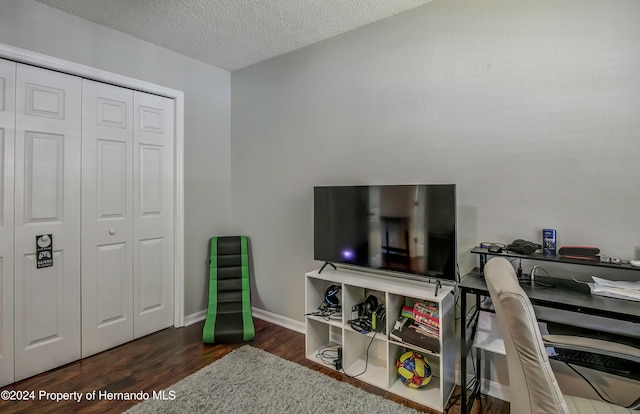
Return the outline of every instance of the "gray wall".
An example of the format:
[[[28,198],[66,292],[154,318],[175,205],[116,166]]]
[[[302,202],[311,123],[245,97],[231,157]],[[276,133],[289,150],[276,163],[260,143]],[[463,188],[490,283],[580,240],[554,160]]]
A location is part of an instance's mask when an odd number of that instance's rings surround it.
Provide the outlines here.
[[[468,250],[482,241],[509,242],[517,238],[540,240],[543,227],[556,228],[560,245],[596,245],[606,254],[629,259],[640,255],[640,232],[638,180],[640,176],[640,47],[639,2],[632,0],[597,1],[591,0],[442,0],[334,38],[231,73],[231,231],[252,237],[256,276],[253,300],[256,307],[299,321],[303,321],[304,273],[320,266],[313,258],[312,189],[314,185],[423,183],[456,183],[458,192],[458,243],[460,267],[463,274],[477,264]]]
[[[635,43],[640,34],[638,1],[554,1],[442,0],[239,71],[232,74],[29,0],[0,2],[0,42],[181,90],[185,92],[185,315],[206,309],[207,240],[212,235],[245,233],[252,238],[255,265],[254,306],[302,322],[304,273],[319,266],[313,261],[312,222],[312,186],[325,184],[454,183],[458,185],[459,261],[463,273],[476,264],[468,250],[480,241],[508,241],[518,238],[539,239],[542,227],[556,227],[560,244],[594,244],[606,254],[629,258],[640,255],[637,183],[640,165],[635,158],[640,149],[637,133],[640,125],[640,53]]]
[[[230,73],[225,71],[84,20],[30,0],[0,2],[0,43],[6,44],[62,59],[183,91],[185,100],[184,152],[185,235],[185,316],[206,309],[208,290],[207,242],[212,235],[225,234],[228,230],[230,186]]]

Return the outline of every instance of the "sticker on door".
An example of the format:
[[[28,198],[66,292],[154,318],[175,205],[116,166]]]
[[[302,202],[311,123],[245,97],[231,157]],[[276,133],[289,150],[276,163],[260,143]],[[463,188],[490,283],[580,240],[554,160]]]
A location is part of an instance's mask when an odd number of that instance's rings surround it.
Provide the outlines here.
[[[53,247],[52,234],[46,234],[44,235],[36,235],[36,253],[37,257],[36,264],[38,269],[53,266]]]

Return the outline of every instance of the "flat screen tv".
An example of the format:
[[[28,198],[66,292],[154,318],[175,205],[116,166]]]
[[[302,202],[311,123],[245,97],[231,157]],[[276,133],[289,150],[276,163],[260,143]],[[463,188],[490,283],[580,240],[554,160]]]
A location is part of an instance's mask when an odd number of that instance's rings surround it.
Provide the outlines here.
[[[327,186],[314,186],[314,259],[319,261],[356,266],[384,271],[398,272],[405,275],[456,281],[456,190],[454,184],[424,185]]]

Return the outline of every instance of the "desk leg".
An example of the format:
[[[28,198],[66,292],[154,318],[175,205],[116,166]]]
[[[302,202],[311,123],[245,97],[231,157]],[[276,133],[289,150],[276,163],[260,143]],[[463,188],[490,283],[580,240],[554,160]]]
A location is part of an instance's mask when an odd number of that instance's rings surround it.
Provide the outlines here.
[[[481,393],[481,350],[473,350],[473,341],[479,320],[479,313],[481,301],[479,294],[476,294],[475,307],[475,311],[469,322],[472,334],[470,338],[467,338],[467,309],[466,292],[461,291],[461,307],[462,311],[461,320],[461,330],[460,334],[461,342],[461,380],[461,392],[460,396],[461,400],[461,414],[468,414],[472,408],[476,399],[480,399]],[[475,381],[470,394],[467,391],[466,385],[467,379],[467,358],[470,352],[475,358]]]
[[[461,403],[461,414],[468,414],[467,403],[467,391],[466,387],[467,367],[467,356],[468,352],[467,348],[466,327],[466,315],[467,309],[466,292],[462,288],[460,293],[461,297],[461,330],[460,334],[461,342],[460,348],[461,360],[460,381]]]
[[[475,382],[471,397],[473,400],[470,405],[473,406],[473,402],[477,399],[479,400],[481,397],[481,381],[482,377],[481,366],[482,350],[477,348],[475,352],[476,360],[476,368],[475,372],[476,382]],[[477,324],[479,323],[479,319],[480,305],[481,301],[480,299],[480,295],[476,294],[476,324],[474,328],[474,333],[477,328]],[[473,348],[470,352],[474,352]]]

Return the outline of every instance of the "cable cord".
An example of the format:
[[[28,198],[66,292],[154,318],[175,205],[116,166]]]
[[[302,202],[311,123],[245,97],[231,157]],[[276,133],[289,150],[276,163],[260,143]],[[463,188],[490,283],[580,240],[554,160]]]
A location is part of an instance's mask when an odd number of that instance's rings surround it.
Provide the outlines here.
[[[457,312],[460,316],[455,317],[455,319],[453,320],[457,321],[462,319],[462,309],[460,304],[459,303],[459,297],[460,299],[459,293],[456,297],[454,304],[455,308],[458,312]]]
[[[601,394],[591,382],[581,373],[574,367],[569,363],[565,362],[566,365],[583,379],[603,401],[613,405],[617,405],[609,400],[603,396]]]
[[[316,358],[320,359],[324,365],[335,366],[335,362],[337,361],[338,357],[338,352],[337,348],[341,345],[337,344],[330,344],[319,348],[316,354]],[[335,349],[331,348],[335,347]]]
[[[469,355],[470,353],[472,365],[474,376],[470,381],[474,381],[477,380],[478,376],[481,373],[476,372],[476,360],[475,355],[476,355],[473,349],[471,349]]]
[[[304,315],[310,315],[318,317],[322,317],[323,319],[328,321],[331,320],[333,315],[340,314],[341,317],[342,310],[341,306],[330,306],[324,301],[318,308],[317,310]]]
[[[545,287],[554,287],[554,285],[552,284],[547,283],[543,282],[537,280],[534,276],[537,276],[536,271],[537,270],[541,270],[545,272],[547,277],[553,281],[553,278],[548,271],[544,268],[536,265],[531,270],[529,279],[527,281],[524,277],[522,280],[524,282],[528,282],[530,283],[532,279],[534,281],[534,285],[537,285]]]
[[[455,405],[458,400],[460,400],[461,394],[462,393],[458,393],[456,396],[452,397],[445,408],[443,414],[448,414],[449,410]]]
[[[377,333],[375,330],[374,333],[368,346],[367,347],[366,351],[365,366],[364,370],[358,374],[354,375],[351,375],[347,374],[344,368],[344,364],[342,367],[342,371],[346,376],[351,378],[355,378],[363,374],[367,371],[368,367],[369,350],[371,345],[373,342]]]
[[[479,312],[484,310],[486,309],[482,307],[488,299],[490,298],[486,297],[480,301],[480,309],[476,309],[476,304],[473,304],[467,311],[465,317],[465,324],[467,328],[471,325],[471,323],[475,321],[478,318],[474,315]],[[461,308],[461,312],[462,314],[462,310]]]
[[[453,396],[452,397],[447,404],[447,405],[444,410],[443,414],[448,414],[449,410],[461,399],[461,393],[460,391],[457,395]],[[477,381],[477,380],[476,376],[467,382],[465,386],[466,386],[467,391],[474,388]]]

